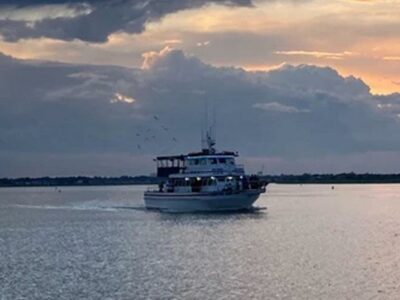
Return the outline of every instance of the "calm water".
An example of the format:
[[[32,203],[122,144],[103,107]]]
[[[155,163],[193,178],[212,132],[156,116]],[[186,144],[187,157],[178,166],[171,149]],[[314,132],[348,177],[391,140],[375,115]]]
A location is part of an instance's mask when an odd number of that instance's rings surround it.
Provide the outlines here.
[[[255,213],[227,214],[162,214],[144,210],[141,198],[144,187],[68,187],[59,192],[53,188],[0,189],[0,299],[239,299],[400,299],[400,185],[339,185],[333,190],[328,185],[270,185],[268,193],[256,203],[269,209]]]

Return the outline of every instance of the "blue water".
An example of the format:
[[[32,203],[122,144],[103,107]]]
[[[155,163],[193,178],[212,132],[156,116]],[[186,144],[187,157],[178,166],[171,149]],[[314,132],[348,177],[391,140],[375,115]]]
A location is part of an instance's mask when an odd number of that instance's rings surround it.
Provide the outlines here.
[[[329,185],[270,185],[267,193],[255,203],[269,209],[253,213],[223,214],[167,214],[145,211],[142,200],[143,186],[115,187],[75,187],[61,188],[61,192],[54,188],[12,188],[0,189],[0,299],[239,299],[400,299],[400,185],[336,185],[333,191]]]

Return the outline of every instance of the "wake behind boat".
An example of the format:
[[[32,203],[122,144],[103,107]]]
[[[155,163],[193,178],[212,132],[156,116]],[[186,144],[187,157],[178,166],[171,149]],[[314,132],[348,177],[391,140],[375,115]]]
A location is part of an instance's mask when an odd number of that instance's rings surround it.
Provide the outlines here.
[[[266,192],[266,183],[261,182],[258,176],[253,175],[247,176],[242,165],[237,165],[234,158],[238,157],[238,152],[231,152],[227,151],[219,152],[215,151],[215,140],[212,136],[212,129],[208,129],[203,140],[203,148],[201,152],[191,153],[186,155],[168,156],[161,156],[156,158],[157,166],[157,177],[168,178],[165,182],[160,184],[157,190],[148,191],[144,193],[144,200],[146,208],[151,209],[158,209],[164,211],[182,212],[205,211],[226,211],[247,210],[253,208],[253,203],[259,198],[260,194]]]

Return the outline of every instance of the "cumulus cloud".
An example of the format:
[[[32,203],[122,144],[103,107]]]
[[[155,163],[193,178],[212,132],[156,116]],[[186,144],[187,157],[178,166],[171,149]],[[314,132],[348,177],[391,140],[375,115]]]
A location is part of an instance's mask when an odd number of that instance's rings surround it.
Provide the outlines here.
[[[235,6],[251,6],[251,0],[201,0],[187,1],[173,0],[169,1],[159,0],[115,0],[111,1],[99,0],[90,0],[88,1],[22,1],[16,5],[14,1],[1,1],[0,6],[0,33],[6,41],[16,41],[20,39],[45,37],[63,40],[72,40],[77,39],[90,42],[105,42],[110,34],[116,32],[139,33],[143,31],[147,22],[157,20],[168,14],[187,9],[195,8],[212,3]]]
[[[141,69],[90,65],[75,65],[18,60],[0,54],[0,90],[0,163],[8,161],[0,167],[0,176],[40,175],[55,174],[59,175],[77,173],[108,175],[108,171],[116,175],[117,165],[126,170],[127,166],[121,161],[120,157],[133,157],[128,161],[146,160],[137,171],[132,164],[132,174],[143,173],[143,165],[147,166],[148,173],[152,171],[151,157],[155,155],[181,153],[196,150],[200,147],[200,131],[205,100],[215,104],[217,115],[217,148],[239,150],[244,157],[276,157],[278,162],[296,161],[297,171],[301,172],[312,158],[321,160],[325,157],[350,158],[367,153],[373,158],[373,153],[400,153],[399,129],[400,95],[377,96],[370,93],[368,86],[359,79],[352,77],[344,77],[332,69],[306,65],[295,66],[285,65],[278,69],[265,72],[249,72],[242,69],[214,67],[178,50],[166,48],[161,51],[145,55],[146,67]],[[79,157],[79,169],[71,163],[71,157]],[[50,154],[53,158],[51,165],[44,163]],[[390,167],[399,166],[394,160]],[[365,169],[370,164],[366,160]],[[116,164],[111,167],[114,158]],[[280,169],[275,163],[275,170]],[[85,155],[88,162],[85,166]]]
[[[163,57],[172,52],[173,48],[166,46],[160,51],[152,51],[146,52],[142,54],[143,60],[143,62],[141,68],[144,69],[148,69],[152,68],[155,64],[156,63],[160,61],[159,58],[162,57]]]

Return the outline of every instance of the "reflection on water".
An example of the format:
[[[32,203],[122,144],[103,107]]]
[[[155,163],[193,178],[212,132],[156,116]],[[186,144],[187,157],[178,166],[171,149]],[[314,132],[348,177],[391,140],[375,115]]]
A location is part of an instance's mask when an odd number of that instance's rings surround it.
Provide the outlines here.
[[[147,187],[75,187],[61,188],[61,192],[53,188],[28,188],[0,189],[0,299],[184,299],[334,299],[359,298],[397,299],[400,292],[400,185],[338,185],[332,190],[330,185],[271,185],[267,193],[255,204],[268,210],[234,213],[168,214],[145,210],[142,201],[142,193]]]

